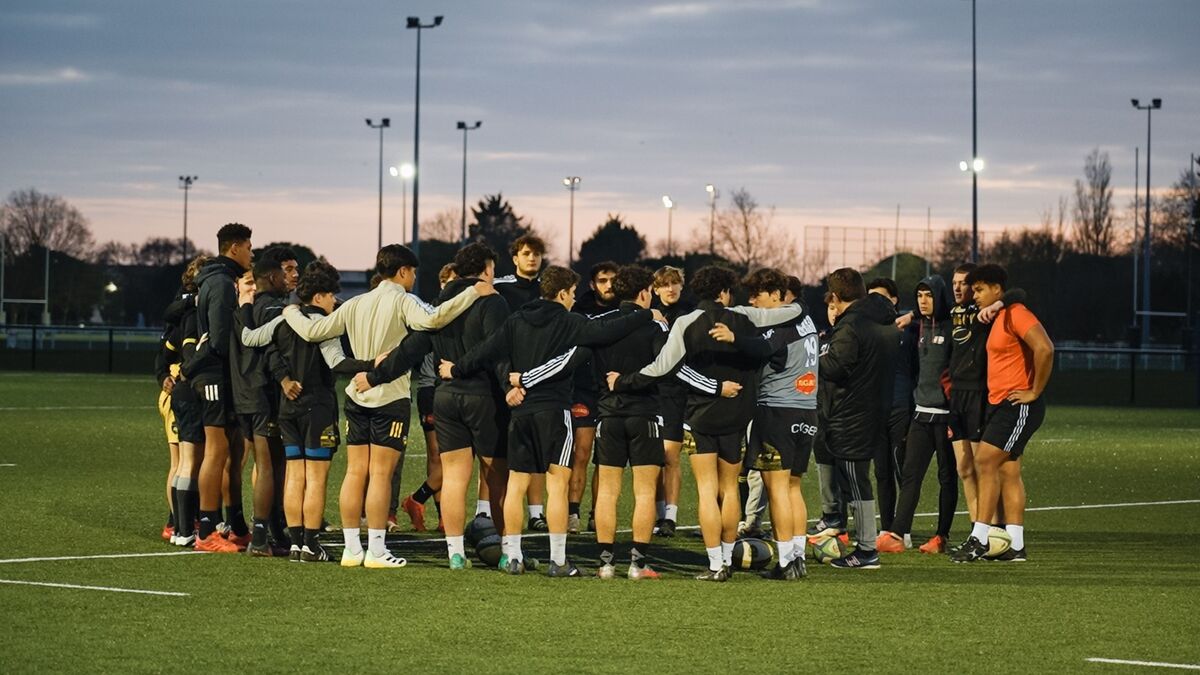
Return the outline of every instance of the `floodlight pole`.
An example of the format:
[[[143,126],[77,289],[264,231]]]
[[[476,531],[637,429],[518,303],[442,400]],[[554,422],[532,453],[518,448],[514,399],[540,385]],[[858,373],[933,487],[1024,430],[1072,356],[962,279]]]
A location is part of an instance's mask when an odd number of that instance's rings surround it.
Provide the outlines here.
[[[368,127],[379,130],[379,156],[378,179],[378,213],[377,236],[377,250],[382,249],[382,212],[383,190],[383,129],[390,127],[390,118],[382,118],[378,124],[373,124],[371,118],[365,120]]]
[[[976,0],[972,0],[972,161],[973,165],[978,157],[977,146],[977,99],[976,66]],[[978,231],[978,212],[977,171],[972,170],[972,262],[977,263],[979,258]]]
[[[417,30],[416,56],[415,104],[414,109],[414,148],[413,161],[414,173],[413,177],[412,232],[412,250],[419,260],[420,237],[419,232],[419,182],[421,173],[419,161],[420,98],[421,40],[422,29],[434,28],[442,24],[444,16],[435,16],[433,22],[429,24],[423,24],[418,17],[409,16],[405,28]]]
[[[185,266],[188,262],[188,236],[187,232],[188,228],[187,220],[188,212],[188,194],[192,185],[199,177],[191,175],[179,176],[179,188],[184,191],[183,230],[183,263]]]
[[[1148,105],[1142,106],[1137,98],[1131,100],[1133,107],[1138,110],[1147,110],[1147,154],[1146,201],[1145,206],[1143,242],[1142,297],[1141,331],[1143,348],[1149,345],[1150,341],[1151,298],[1150,300],[1152,242],[1151,235],[1151,124],[1152,111],[1162,107],[1162,99],[1154,97]]]
[[[568,265],[568,269],[573,268],[574,242],[573,234],[574,226],[574,199],[575,193],[579,188],[581,180],[580,176],[567,176],[562,180],[564,187],[570,192],[569,223]]]
[[[465,121],[458,121],[457,126],[463,133],[463,152],[462,175],[461,229],[460,241],[465,243],[467,239],[466,216],[467,169],[467,154],[468,132],[480,128],[482,121],[476,121],[473,126],[468,126]]]

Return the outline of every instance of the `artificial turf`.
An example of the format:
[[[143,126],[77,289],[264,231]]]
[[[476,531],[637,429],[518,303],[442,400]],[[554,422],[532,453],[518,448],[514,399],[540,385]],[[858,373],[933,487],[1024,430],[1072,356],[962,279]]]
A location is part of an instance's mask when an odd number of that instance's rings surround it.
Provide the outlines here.
[[[1024,470],[1031,509],[1027,516],[1028,563],[952,565],[943,556],[887,555],[878,571],[840,571],[810,562],[809,578],[799,582],[768,582],[740,572],[727,584],[705,584],[689,579],[704,564],[702,545],[690,535],[655,541],[654,564],[665,572],[662,582],[554,580],[535,573],[513,578],[482,566],[457,574],[444,569],[444,547],[435,534],[393,537],[393,549],[411,561],[405,569],[375,571],[224,554],[21,562],[4,561],[32,557],[172,552],[158,537],[165,514],[163,484],[168,461],[151,378],[1,373],[0,383],[0,543],[0,579],[187,593],[164,596],[0,583],[0,609],[7,631],[0,645],[0,671],[310,670],[663,672],[776,671],[1111,672],[1128,667],[1087,662],[1092,657],[1200,665],[1200,412],[1187,410],[1052,407],[1028,451]],[[424,441],[414,433],[404,474],[405,492],[424,479]],[[586,570],[595,570],[597,548],[583,536],[570,538],[569,552]],[[694,488],[685,472],[680,525],[694,523]],[[328,514],[333,521],[344,458],[339,454],[331,472]],[[920,512],[935,510],[936,484],[930,470]],[[526,553],[544,559],[548,542],[542,537],[526,543]],[[932,517],[916,520],[916,542],[931,534]],[[815,482],[805,478],[811,514],[816,514]],[[1056,507],[1184,501],[1073,510]],[[955,539],[967,533],[966,515],[955,522]],[[625,498],[620,523],[628,525],[629,502]]]

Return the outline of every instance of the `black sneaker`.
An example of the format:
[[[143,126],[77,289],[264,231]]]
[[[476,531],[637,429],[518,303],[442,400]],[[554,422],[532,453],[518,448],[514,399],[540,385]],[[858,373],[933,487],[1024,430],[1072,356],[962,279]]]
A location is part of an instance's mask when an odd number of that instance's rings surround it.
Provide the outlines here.
[[[665,518],[659,521],[657,534],[662,537],[667,538],[673,538],[676,533],[676,521]]]
[[[522,560],[518,559],[509,559],[504,570],[508,575],[520,575],[525,573],[525,566]]]
[[[294,545],[290,547],[288,558],[290,562],[300,562],[302,553],[299,546]]]
[[[950,558],[952,562],[959,563],[973,562],[985,556],[988,550],[987,545],[979,541],[976,537],[972,535],[961,545],[951,553]]]
[[[728,568],[723,567],[717,571],[707,570],[703,574],[696,575],[695,579],[701,581],[724,582],[729,581],[729,572]]]
[[[1025,549],[1014,549],[1010,548],[1003,553],[997,556],[985,556],[984,560],[1003,562],[1026,562],[1027,560]]]
[[[547,570],[547,576],[552,577],[582,577],[583,575],[577,566],[568,559],[567,559],[563,565],[558,565],[552,561]]]
[[[760,577],[764,579],[773,580],[786,580],[786,566],[780,566],[778,563],[769,569],[760,572]]]
[[[323,562],[335,562],[334,558],[319,544],[317,544],[315,550],[311,549],[308,545],[303,546],[300,552],[300,562],[308,563]]]
[[[245,554],[252,557],[273,557],[272,548],[268,543],[258,544],[251,542],[247,547]]]
[[[531,517],[528,522],[526,529],[533,531],[546,532],[548,531],[548,524],[544,516],[539,515],[535,517]]]
[[[846,532],[845,524],[842,520],[823,514],[822,518],[809,528],[807,532],[808,536],[813,537],[821,537],[838,536]]]
[[[807,575],[806,563],[804,559],[800,558],[796,558],[784,569],[785,579],[790,580],[799,580],[805,578]]]
[[[869,551],[858,549],[842,558],[834,560],[830,563],[832,567],[840,569],[880,569],[880,560],[877,552],[873,550]]]

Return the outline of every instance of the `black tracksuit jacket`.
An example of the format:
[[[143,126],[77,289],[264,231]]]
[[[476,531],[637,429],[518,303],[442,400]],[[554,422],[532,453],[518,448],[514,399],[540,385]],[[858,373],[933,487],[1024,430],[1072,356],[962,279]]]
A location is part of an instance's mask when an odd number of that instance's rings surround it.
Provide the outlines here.
[[[598,347],[593,350],[593,362],[597,376],[603,382],[599,396],[599,417],[637,417],[655,418],[660,412],[658,386],[653,384],[640,389],[608,390],[605,380],[607,372],[634,373],[653,361],[666,342],[669,330],[667,326],[658,322],[650,322],[608,346]],[[623,301],[611,316],[615,318],[629,315],[641,309],[637,304]]]
[[[230,378],[230,344],[234,312],[237,306],[236,279],[246,271],[236,262],[225,256],[218,256],[203,267],[195,279],[198,287],[197,302],[197,328],[202,340],[194,356],[183,364],[182,373],[191,381],[202,377],[225,379]]]
[[[299,383],[303,389],[296,400],[290,400],[281,391],[279,395],[279,419],[293,419],[305,415],[315,406],[326,406],[336,409],[337,402],[335,374],[351,374],[370,369],[374,363],[345,357],[331,369],[327,364],[321,351],[321,344],[309,342],[299,337],[285,320],[275,328],[272,342],[277,358],[271,359],[272,377],[275,381],[281,381],[286,376]],[[300,311],[307,316],[326,316],[323,309],[312,305],[302,305]]]

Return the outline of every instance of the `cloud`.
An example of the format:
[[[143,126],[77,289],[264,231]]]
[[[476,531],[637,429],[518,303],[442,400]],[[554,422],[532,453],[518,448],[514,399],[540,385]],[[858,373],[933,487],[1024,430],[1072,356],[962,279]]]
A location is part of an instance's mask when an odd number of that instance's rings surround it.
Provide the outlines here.
[[[69,30],[91,29],[101,26],[101,21],[97,15],[82,13],[48,12],[26,12],[0,15],[3,21],[10,24],[30,28]]]
[[[31,72],[14,72],[0,73],[0,86],[34,86],[87,83],[95,78],[91,75],[73,67],[65,67],[55,70],[47,70]]]

